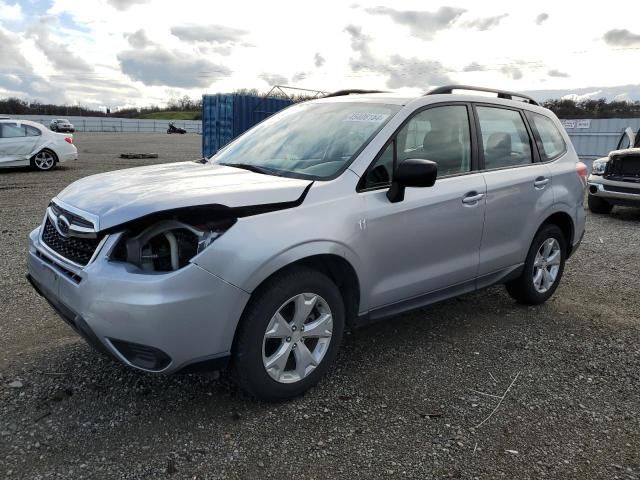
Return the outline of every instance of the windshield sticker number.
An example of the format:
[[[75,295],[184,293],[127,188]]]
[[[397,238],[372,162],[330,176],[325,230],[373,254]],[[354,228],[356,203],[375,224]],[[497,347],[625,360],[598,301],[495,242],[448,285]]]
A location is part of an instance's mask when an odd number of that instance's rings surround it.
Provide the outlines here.
[[[357,112],[353,112],[344,119],[344,121],[353,122],[361,122],[380,123],[384,121],[388,116],[388,114],[377,113]]]

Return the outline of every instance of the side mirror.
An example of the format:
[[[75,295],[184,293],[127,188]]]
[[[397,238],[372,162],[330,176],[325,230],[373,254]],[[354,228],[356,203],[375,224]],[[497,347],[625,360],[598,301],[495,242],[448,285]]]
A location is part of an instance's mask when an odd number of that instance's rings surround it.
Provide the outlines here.
[[[387,192],[387,197],[391,203],[399,202],[404,200],[404,195],[405,187],[430,187],[434,185],[437,175],[437,163],[429,160],[419,159],[406,159],[399,164],[396,170],[391,186]]]

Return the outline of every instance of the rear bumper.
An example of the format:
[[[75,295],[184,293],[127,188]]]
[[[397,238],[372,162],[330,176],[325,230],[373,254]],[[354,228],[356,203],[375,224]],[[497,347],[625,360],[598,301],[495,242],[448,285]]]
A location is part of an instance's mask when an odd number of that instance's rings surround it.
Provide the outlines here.
[[[71,152],[60,154],[58,157],[59,162],[63,162],[77,160],[78,158],[77,151],[75,152]]]
[[[104,254],[115,241],[113,237],[108,238],[92,262],[82,269],[66,263],[49,252],[39,239],[39,228],[31,233],[27,264],[29,281],[64,320],[94,348],[134,368],[155,373],[173,373],[191,365],[206,362],[222,362],[229,356],[237,324],[249,297],[247,293],[194,265],[189,265],[178,271],[160,275],[138,274],[125,264],[107,261]]]

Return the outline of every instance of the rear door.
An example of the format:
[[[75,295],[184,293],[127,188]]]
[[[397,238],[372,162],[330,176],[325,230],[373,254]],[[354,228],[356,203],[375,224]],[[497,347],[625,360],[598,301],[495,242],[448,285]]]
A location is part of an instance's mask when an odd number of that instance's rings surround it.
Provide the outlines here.
[[[38,131],[34,128],[17,122],[0,122],[0,163],[9,163],[28,159],[29,154],[32,152],[39,137],[34,135],[32,131]]]
[[[479,276],[488,275],[508,269],[524,262],[534,234],[548,208],[553,205],[554,199],[551,187],[552,180],[550,168],[541,162],[531,131],[521,110],[494,105],[477,104],[474,106],[479,137],[480,160],[487,188],[485,221],[480,253]]]

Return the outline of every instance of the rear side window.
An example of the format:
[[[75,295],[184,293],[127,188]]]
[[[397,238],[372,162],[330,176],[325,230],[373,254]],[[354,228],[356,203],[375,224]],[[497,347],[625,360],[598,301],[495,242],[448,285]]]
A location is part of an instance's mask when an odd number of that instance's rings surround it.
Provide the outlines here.
[[[33,126],[25,125],[24,127],[26,131],[26,136],[39,136],[41,135],[41,131]]]
[[[552,160],[563,154],[566,150],[566,145],[560,132],[552,120],[546,116],[531,112],[526,112],[527,116],[537,132],[540,142],[540,151],[543,161],[547,161]]]
[[[518,111],[492,107],[476,106],[481,133],[484,152],[485,169],[491,169],[522,165],[532,163],[532,147],[530,138],[523,120]]]

